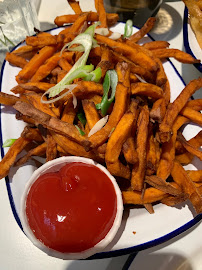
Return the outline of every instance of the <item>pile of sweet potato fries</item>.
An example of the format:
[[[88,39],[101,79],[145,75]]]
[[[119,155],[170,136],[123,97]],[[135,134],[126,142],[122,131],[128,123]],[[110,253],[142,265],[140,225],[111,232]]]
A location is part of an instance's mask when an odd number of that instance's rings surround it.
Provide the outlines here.
[[[0,163],[0,178],[7,176],[12,165],[21,166],[34,156],[46,157],[47,161],[66,155],[74,155],[90,158],[106,166],[110,173],[115,176],[122,190],[124,204],[143,205],[150,213],[154,213],[152,204],[160,202],[170,207],[189,199],[197,213],[202,213],[202,171],[185,171],[183,165],[189,164],[195,156],[202,160],[202,153],[200,149],[202,142],[202,131],[189,141],[182,136],[182,128],[190,122],[202,125],[202,99],[196,100],[190,100],[191,96],[202,87],[202,78],[192,80],[172,103],[170,103],[170,86],[162,63],[166,58],[173,57],[183,63],[191,64],[199,62],[190,55],[182,51],[169,48],[168,42],[162,41],[152,41],[139,46],[139,41],[152,29],[155,23],[155,19],[151,17],[139,31],[126,38],[122,35],[112,40],[112,33],[109,27],[116,24],[118,19],[118,14],[106,14],[102,0],[95,0],[95,7],[98,12],[82,12],[78,1],[68,0],[75,14],[56,17],[54,24],[65,27],[56,35],[40,31],[34,36],[25,38],[26,44],[7,54],[6,59],[10,64],[22,68],[16,77],[17,85],[10,91],[14,94],[0,93],[0,103],[16,108],[16,118],[28,123],[21,135],[10,147],[6,155]],[[95,68],[100,68],[101,76],[98,82],[77,78],[72,81],[77,86],[59,100],[51,102],[52,98],[45,94],[47,90],[59,83],[83,55],[84,51],[63,49],[64,45],[72,41],[96,21],[101,21],[96,29],[109,29],[108,34],[97,33],[93,36],[98,45],[91,48],[87,61],[88,64],[93,64]],[[107,110],[108,119],[97,106],[103,101],[103,82],[108,70],[115,70],[117,75],[115,98]],[[107,121],[94,133],[90,132],[97,123],[103,119]],[[19,158],[18,156],[24,149],[28,149],[25,155]],[[41,103],[42,95],[49,103]],[[78,47],[74,43],[73,48]],[[64,89],[58,96],[64,93]]]

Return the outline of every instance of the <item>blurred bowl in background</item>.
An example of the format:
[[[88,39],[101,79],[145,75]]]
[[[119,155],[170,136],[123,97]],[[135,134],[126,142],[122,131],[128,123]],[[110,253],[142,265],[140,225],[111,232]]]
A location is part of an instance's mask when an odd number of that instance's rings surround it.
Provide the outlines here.
[[[119,21],[126,22],[130,18],[133,22],[134,26],[141,27],[143,26],[146,21],[149,17],[154,17],[157,13],[161,5],[162,1],[163,0],[104,0],[104,3],[106,11],[110,13],[118,13],[119,15]]]

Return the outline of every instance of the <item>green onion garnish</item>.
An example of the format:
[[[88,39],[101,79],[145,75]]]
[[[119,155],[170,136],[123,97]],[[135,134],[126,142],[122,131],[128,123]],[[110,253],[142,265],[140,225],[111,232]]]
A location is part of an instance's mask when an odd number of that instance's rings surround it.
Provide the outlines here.
[[[84,136],[85,134],[85,132],[80,129],[76,124],[75,126],[81,135]]]
[[[104,94],[102,98],[102,99],[101,103],[97,104],[96,107],[96,108],[101,110],[102,115],[105,116],[107,113],[107,111],[113,101],[114,101],[116,89],[118,81],[118,77],[116,71],[114,70],[108,70],[106,73],[103,84]],[[108,98],[108,94],[110,89],[111,89],[111,94],[110,98]]]
[[[126,38],[130,37],[132,35],[133,27],[133,21],[131,20],[127,20],[124,28],[124,33],[123,37]]]
[[[2,148],[9,147],[18,139],[8,139],[3,143],[2,147],[4,147]]]

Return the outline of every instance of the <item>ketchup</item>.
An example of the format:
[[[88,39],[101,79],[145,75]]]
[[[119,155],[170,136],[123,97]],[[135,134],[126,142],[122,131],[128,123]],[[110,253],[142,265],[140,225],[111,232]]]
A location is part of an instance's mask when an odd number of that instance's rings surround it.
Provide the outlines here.
[[[37,179],[30,188],[27,198],[26,205],[26,214],[29,225],[36,238],[50,248],[63,253],[74,253],[83,251],[94,246],[106,236],[113,224],[116,215],[117,205],[116,195],[113,184],[106,174],[99,169],[98,167],[79,162],[74,162],[65,165],[57,172],[44,174]]]

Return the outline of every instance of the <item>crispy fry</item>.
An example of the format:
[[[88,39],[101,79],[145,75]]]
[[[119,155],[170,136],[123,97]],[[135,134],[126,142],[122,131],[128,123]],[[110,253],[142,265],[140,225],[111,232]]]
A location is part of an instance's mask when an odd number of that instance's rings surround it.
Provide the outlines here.
[[[136,64],[150,71],[155,71],[158,69],[158,65],[156,63],[151,57],[147,55],[140,45],[136,44],[133,44],[136,46],[132,47],[130,46],[121,42],[115,41],[107,37],[96,34],[96,40],[97,40],[99,44],[105,44],[114,50],[115,52],[120,53],[127,57]]]
[[[182,194],[182,193],[179,187],[174,186],[170,183],[163,180],[157,176],[155,175],[151,175],[153,176],[146,176],[145,181],[147,183],[154,187],[167,193],[176,196],[180,196],[178,195]]]
[[[168,58],[172,57],[179,61],[179,62],[189,64],[200,63],[200,60],[198,59],[196,59],[189,54],[185,52],[181,51],[177,49],[171,49],[167,48],[165,49],[159,49],[153,50],[155,57],[162,59]]]
[[[186,107],[182,109],[180,113],[182,115],[188,118],[195,123],[196,123],[201,126],[202,126],[202,114],[199,112],[189,107]]]
[[[167,194],[165,192],[152,187],[145,189],[144,197],[142,199],[142,193],[139,191],[123,191],[122,193],[123,199],[123,203],[126,204],[142,205],[148,203],[152,203],[157,202],[161,200],[166,197],[167,197]]]
[[[49,129],[57,132],[72,139],[73,140],[81,144],[84,140],[83,136],[79,134],[79,133],[75,126],[71,124],[62,121],[43,112],[39,111],[39,110],[34,108],[31,104],[29,105],[23,102],[18,101],[13,107],[22,114],[32,118],[33,119],[37,122],[41,124],[45,127]],[[90,143],[85,140],[85,143],[88,147]]]
[[[73,23],[76,21],[79,16],[79,14],[76,14],[72,15],[65,15],[57,16],[54,21],[54,23],[58,26],[63,26],[64,24]],[[107,22],[108,26],[113,26],[117,22],[119,17],[118,14],[112,13],[107,13]],[[89,12],[88,19],[88,21],[93,22],[97,21],[99,20],[99,16],[98,13],[94,12]]]
[[[46,140],[47,145],[46,150],[46,162],[54,159],[57,157],[57,145],[54,139],[51,134],[48,134]]]
[[[169,176],[171,172],[173,165],[173,164],[175,157],[175,144],[177,136],[177,133],[180,127],[189,121],[188,120],[186,117],[178,116],[173,126],[173,133],[171,139],[167,142],[163,143],[162,148],[161,158],[160,161],[157,171],[157,176],[164,180],[166,180]]]
[[[107,71],[107,70],[115,68],[114,67],[114,65],[112,61],[112,54],[110,50],[106,47],[105,46],[101,46],[101,60],[97,66],[97,68],[100,67],[102,72],[102,79],[103,79]]]
[[[0,104],[6,105],[13,106],[16,102],[21,100],[19,97],[12,95],[1,92],[0,93]]]
[[[41,65],[34,75],[31,79],[30,81],[33,82],[38,82],[40,81],[50,74],[53,69],[58,65],[58,62],[60,59],[61,58],[60,53],[58,53],[54,55],[48,59],[47,60],[45,63],[46,64]]]
[[[131,131],[133,124],[134,120],[134,116],[132,112],[128,112],[123,115],[123,116],[116,127],[109,139],[107,145],[105,157],[107,168],[113,175],[119,176],[124,178],[129,179],[131,174],[130,169],[122,164],[119,160],[119,156],[124,142],[125,142],[129,135]]]
[[[117,87],[116,89],[115,100],[112,113],[110,114],[109,119],[106,125],[100,130],[91,136],[90,136],[89,140],[91,143],[91,148],[95,148],[101,145],[107,140],[110,133],[113,128],[115,128],[118,123],[125,112],[127,107],[126,103],[128,99],[128,95],[129,91],[127,85],[130,84],[130,79],[129,77],[130,71],[129,67],[127,63],[119,63],[116,68],[119,75]],[[123,84],[120,81],[124,81]],[[85,143],[83,147],[86,147]]]
[[[22,137],[19,137],[9,149],[8,151],[4,157],[1,161],[0,164],[0,179],[1,179],[8,175],[9,171],[11,167],[14,163],[18,154],[22,152],[22,151],[30,142],[30,140]]]
[[[151,50],[159,49],[163,49],[168,48],[170,44],[166,41],[157,41],[159,40],[155,41],[148,42],[142,45],[144,48]]]
[[[152,17],[150,17],[143,26],[142,28],[141,26],[141,29],[132,35],[130,36],[129,40],[134,41],[132,42],[137,42],[144,37],[147,33],[151,31],[151,30],[154,26],[156,21],[156,18]]]
[[[186,171],[189,176],[193,182],[200,183],[202,182],[202,170],[188,170]]]
[[[146,83],[142,82],[138,82],[136,83],[132,83],[131,86],[131,94],[134,95],[142,95],[156,99],[158,99],[162,97],[163,96],[163,92],[161,88],[153,84]]]
[[[107,22],[107,15],[104,7],[104,3],[103,0],[98,0],[97,2],[98,10],[99,20],[101,23],[100,27],[106,28],[108,27]]]
[[[5,60],[9,62],[12,65],[22,68],[28,63],[27,60],[20,56],[13,53],[8,53],[7,51],[6,55]]]
[[[202,110],[202,99],[194,99],[196,100],[191,100],[187,102],[186,107],[189,107],[193,109],[193,110],[200,111]]]
[[[133,165],[131,180],[131,186],[133,190],[142,191],[144,182],[145,171],[146,167],[146,149],[148,133],[149,115],[149,111],[147,106],[145,105],[142,109],[138,118],[137,129],[137,144],[138,164]]]
[[[56,49],[55,47],[49,46],[44,46],[39,52],[39,53],[34,56],[19,73],[16,78],[17,81],[20,82],[26,82],[34,75],[37,70],[47,59],[53,55]]]
[[[101,162],[102,164],[103,160],[101,158],[92,151],[87,152],[82,146],[74,141],[73,141],[68,138],[56,133],[51,131],[51,133],[56,143],[66,152],[72,155],[86,157],[86,158],[90,158],[98,162]]]
[[[42,47],[46,46],[55,45],[57,44],[57,37],[49,34],[48,36],[46,35],[39,34],[35,36],[27,36],[25,40],[26,44],[33,47]]]
[[[68,123],[73,124],[76,114],[76,110],[75,110],[72,102],[70,102],[66,104],[64,110],[62,114],[61,120]]]
[[[162,98],[157,100],[153,103],[153,106],[151,110],[150,111],[150,119],[154,120],[152,121],[158,121],[156,122],[160,123],[162,122],[166,112],[166,107],[165,100],[166,99]]]
[[[189,176],[179,162],[175,161],[174,164],[171,174],[175,182],[181,187],[184,192],[185,193],[189,194],[189,199],[194,207],[197,213],[201,213],[202,211],[202,200],[201,196],[197,190],[197,189]]]
[[[202,159],[202,152],[197,148],[199,147],[195,147],[187,142],[184,137],[181,133],[178,133],[178,139],[182,144],[187,151],[195,156],[197,156],[201,161]]]
[[[72,9],[75,13],[76,14],[78,14],[82,13],[81,6],[80,8],[79,1],[72,0],[68,0],[68,2]]]
[[[172,126],[177,116],[182,109],[184,107],[188,100],[195,92],[196,91],[202,87],[202,78],[198,78],[200,79],[193,80],[189,83],[175,100],[174,102],[170,104],[166,112],[166,114],[162,122],[159,127],[160,132],[160,136],[161,142],[165,142],[169,140],[171,135]]]
[[[20,87],[26,90],[37,92],[43,92],[47,91],[47,90],[55,85],[56,84],[53,84],[45,82],[26,82],[28,83],[20,84],[19,85]]]
[[[29,151],[28,152],[28,153],[16,161],[15,166],[20,166],[24,164],[33,156],[43,156],[46,152],[47,145],[46,142],[45,142],[40,145],[34,148]]]
[[[58,63],[61,68],[67,72],[69,72],[72,67],[72,66],[65,58],[61,58]]]
[[[83,108],[86,118],[89,128],[90,129],[92,129],[95,124],[100,120],[100,117],[96,108],[94,102],[87,100],[82,100],[82,104]]]

